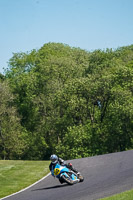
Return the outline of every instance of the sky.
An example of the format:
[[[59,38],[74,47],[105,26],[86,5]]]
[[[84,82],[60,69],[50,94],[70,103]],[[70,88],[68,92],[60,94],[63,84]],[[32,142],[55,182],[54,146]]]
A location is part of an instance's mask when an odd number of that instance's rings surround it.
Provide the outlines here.
[[[106,48],[110,48],[115,49],[123,46],[127,46],[133,44],[133,0],[0,0],[0,73],[4,74],[4,71],[8,66],[9,59],[13,56],[13,53],[25,52],[29,52],[34,49],[38,50],[45,44],[50,42],[54,42],[66,44],[72,47],[78,47],[85,50],[89,51],[93,51],[97,49],[105,50]]]

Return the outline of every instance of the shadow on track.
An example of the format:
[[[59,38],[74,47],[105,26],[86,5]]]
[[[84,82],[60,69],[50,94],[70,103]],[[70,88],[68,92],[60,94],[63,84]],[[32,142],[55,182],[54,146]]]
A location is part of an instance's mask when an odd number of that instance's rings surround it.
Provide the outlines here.
[[[72,185],[65,184],[63,185],[58,185],[50,187],[41,188],[37,189],[31,191],[34,191],[43,190],[54,189],[62,187],[70,186]]]

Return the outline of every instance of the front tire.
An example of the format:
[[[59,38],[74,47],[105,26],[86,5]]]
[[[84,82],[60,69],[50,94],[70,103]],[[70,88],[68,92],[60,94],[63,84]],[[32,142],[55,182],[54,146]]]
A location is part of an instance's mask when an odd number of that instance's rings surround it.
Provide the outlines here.
[[[67,183],[70,185],[73,185],[74,184],[73,180],[72,180],[68,177],[67,177],[64,175],[62,175],[62,179]]]

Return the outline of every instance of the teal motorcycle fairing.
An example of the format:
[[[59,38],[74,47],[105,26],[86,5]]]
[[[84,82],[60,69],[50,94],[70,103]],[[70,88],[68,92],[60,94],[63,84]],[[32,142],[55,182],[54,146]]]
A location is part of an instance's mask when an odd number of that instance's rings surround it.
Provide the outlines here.
[[[71,181],[71,185],[72,184],[76,183],[80,181],[77,176],[76,173],[75,173],[71,170],[66,167],[67,166],[61,166],[58,162],[53,169],[51,171],[52,176],[53,176],[59,179],[62,177],[66,178]],[[70,182],[65,181],[68,183]]]

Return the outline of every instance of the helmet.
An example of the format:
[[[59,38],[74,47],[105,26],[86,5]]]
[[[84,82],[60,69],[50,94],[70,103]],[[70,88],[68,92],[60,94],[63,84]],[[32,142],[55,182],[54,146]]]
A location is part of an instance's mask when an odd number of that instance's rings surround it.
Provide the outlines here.
[[[54,154],[50,156],[50,159],[53,164],[56,164],[58,161],[58,157]]]

